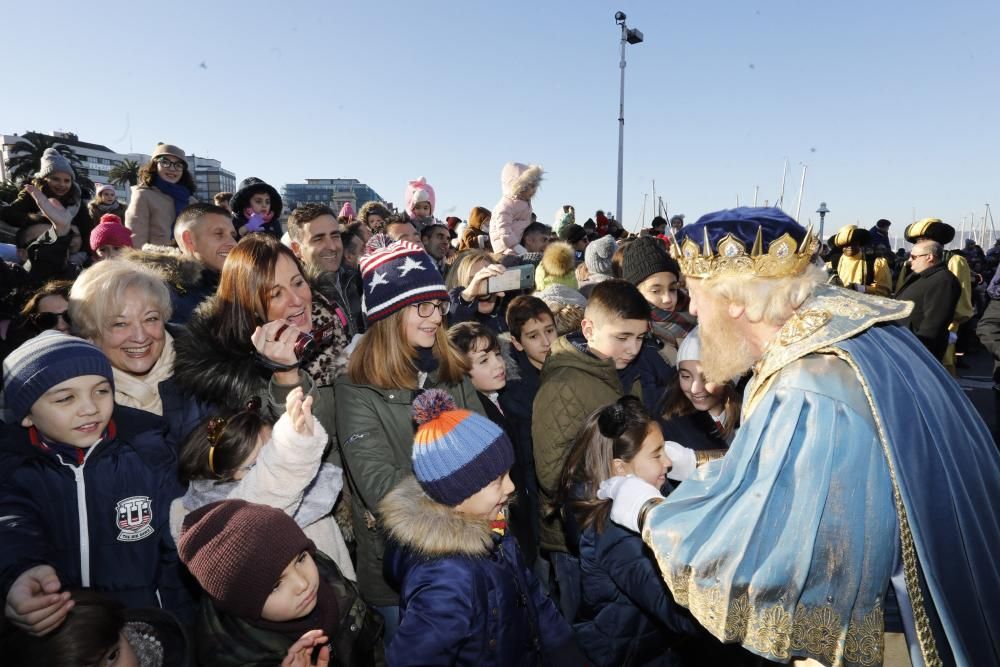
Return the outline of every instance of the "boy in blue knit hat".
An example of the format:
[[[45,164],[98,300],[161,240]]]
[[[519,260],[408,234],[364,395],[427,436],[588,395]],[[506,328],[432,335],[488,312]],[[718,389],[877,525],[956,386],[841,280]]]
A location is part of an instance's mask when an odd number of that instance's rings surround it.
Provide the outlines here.
[[[516,541],[506,529],[506,508],[514,490],[508,473],[514,461],[513,447],[501,428],[478,413],[457,409],[448,392],[430,389],[413,401],[413,413],[418,426],[412,453],[414,477],[403,481],[385,497],[380,505],[381,520],[391,540],[385,556],[386,575],[398,582],[400,590],[400,626],[387,648],[387,665],[581,665],[585,662],[574,641],[571,629],[525,564]]]
[[[114,378],[109,361],[97,347],[84,340],[54,331],[47,331],[18,347],[3,363],[3,395],[6,421],[0,434],[0,586],[7,618],[23,631],[39,635],[55,630],[72,607],[69,588],[92,588],[109,593],[130,608],[165,607],[183,615],[190,613],[191,597],[180,580],[177,553],[168,528],[168,507],[180,493],[175,453],[164,441],[165,421],[141,411],[114,405]]]

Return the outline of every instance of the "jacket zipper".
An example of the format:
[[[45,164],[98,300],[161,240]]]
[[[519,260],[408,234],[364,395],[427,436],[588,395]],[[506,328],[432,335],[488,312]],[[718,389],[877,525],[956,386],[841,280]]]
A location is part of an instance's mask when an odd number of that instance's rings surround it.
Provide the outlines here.
[[[84,468],[88,458],[100,443],[98,443],[88,449],[79,467],[63,461],[62,456],[58,455],[60,463],[72,469],[74,475],[77,495],[77,505],[79,530],[81,585],[84,589],[90,587],[89,518],[86,497],[86,485],[84,475]]]

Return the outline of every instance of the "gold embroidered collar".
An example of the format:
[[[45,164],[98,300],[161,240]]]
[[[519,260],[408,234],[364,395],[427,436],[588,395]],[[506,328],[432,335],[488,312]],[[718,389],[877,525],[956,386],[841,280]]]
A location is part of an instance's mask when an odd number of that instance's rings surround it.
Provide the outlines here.
[[[784,324],[768,345],[762,357],[754,367],[754,377],[746,395],[751,398],[758,389],[764,387],[768,379],[790,363],[806,355],[851,337],[879,323],[903,319],[909,315],[913,307],[912,302],[896,300],[857,292],[836,286],[820,285]]]

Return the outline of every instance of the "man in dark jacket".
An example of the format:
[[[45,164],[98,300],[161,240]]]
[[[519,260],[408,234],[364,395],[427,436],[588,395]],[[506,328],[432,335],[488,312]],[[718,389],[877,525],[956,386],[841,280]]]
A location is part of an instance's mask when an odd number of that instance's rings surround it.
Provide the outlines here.
[[[363,318],[361,312],[361,279],[360,272],[342,264],[343,248],[340,225],[332,209],[323,204],[305,204],[293,210],[288,219],[287,226],[293,252],[298,256],[305,266],[309,280],[313,288],[339,307],[347,320],[345,329],[349,339],[363,331]]]
[[[941,360],[949,344],[948,328],[954,316],[956,306],[961,295],[961,284],[942,261],[943,253],[942,245],[936,241],[924,240],[914,245],[910,255],[910,273],[896,295],[896,299],[912,301],[915,305],[910,315],[904,322],[936,358]]]
[[[981,342],[994,356],[994,366],[993,377],[995,390],[1000,390],[1000,270],[997,270],[986,291],[990,299],[978,323],[976,332]]]

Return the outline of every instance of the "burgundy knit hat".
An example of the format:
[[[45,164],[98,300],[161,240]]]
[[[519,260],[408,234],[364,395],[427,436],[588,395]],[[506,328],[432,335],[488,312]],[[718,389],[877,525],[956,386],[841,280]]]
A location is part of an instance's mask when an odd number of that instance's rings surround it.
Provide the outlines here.
[[[106,214],[101,217],[100,222],[91,232],[90,239],[90,247],[95,250],[100,247],[106,245],[117,248],[124,247],[133,247],[131,230],[124,226],[118,216],[113,214]]]
[[[191,512],[184,520],[178,545],[179,557],[219,609],[243,619],[255,620],[259,619],[265,603],[283,571],[295,557],[304,551],[315,552],[315,546],[291,517],[278,509],[241,500],[226,500],[211,503]]]

